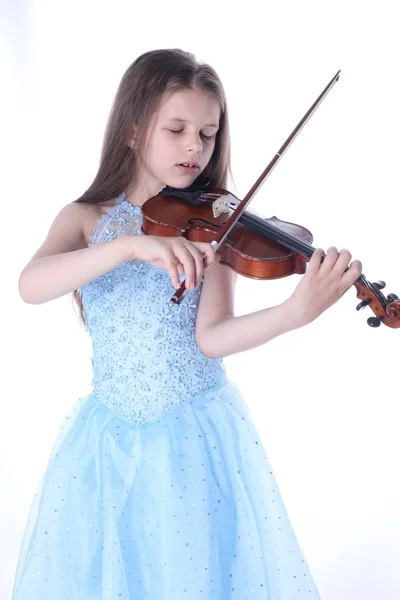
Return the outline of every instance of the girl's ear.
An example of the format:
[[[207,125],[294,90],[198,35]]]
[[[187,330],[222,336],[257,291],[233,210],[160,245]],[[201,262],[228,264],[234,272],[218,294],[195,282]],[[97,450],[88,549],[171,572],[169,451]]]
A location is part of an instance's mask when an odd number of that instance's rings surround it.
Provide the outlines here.
[[[138,148],[137,135],[137,126],[134,124],[132,124],[128,135],[127,144],[131,149],[135,150]]]

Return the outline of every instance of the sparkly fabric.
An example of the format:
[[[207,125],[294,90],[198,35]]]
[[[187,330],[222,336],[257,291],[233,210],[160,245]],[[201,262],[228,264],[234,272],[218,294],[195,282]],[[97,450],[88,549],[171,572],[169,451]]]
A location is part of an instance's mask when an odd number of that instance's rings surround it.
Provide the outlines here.
[[[135,425],[142,425],[154,421],[198,395],[212,388],[226,384],[227,380],[222,360],[207,359],[197,346],[195,336],[195,319],[202,285],[190,292],[179,306],[169,307],[169,300],[175,291],[167,271],[140,260],[131,260],[122,264],[81,288],[83,304],[93,345],[93,392],[96,400],[114,410],[123,418]],[[141,208],[130,204],[122,194],[118,199],[116,207],[100,221],[91,240],[91,245],[109,241],[121,235],[141,234]]]
[[[167,272],[135,259],[122,264],[80,288],[93,347],[93,388],[90,394],[78,400],[65,415],[30,509],[17,568],[12,600],[263,600],[321,600],[285,510],[270,464],[247,407],[237,387],[227,379],[222,361],[204,357],[195,342],[196,313],[201,289],[190,291],[180,306],[167,307],[173,288]],[[108,215],[104,215],[93,232],[90,245],[105,243],[119,235],[140,235],[141,209],[128,203],[123,193]]]

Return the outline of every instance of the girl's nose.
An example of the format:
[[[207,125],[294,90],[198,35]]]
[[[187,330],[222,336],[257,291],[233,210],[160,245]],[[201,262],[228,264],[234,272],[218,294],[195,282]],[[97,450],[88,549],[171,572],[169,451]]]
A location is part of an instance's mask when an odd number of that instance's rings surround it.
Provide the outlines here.
[[[186,146],[188,152],[198,153],[201,152],[203,146],[202,141],[199,135],[195,134],[191,134],[193,135],[190,135],[187,141]]]

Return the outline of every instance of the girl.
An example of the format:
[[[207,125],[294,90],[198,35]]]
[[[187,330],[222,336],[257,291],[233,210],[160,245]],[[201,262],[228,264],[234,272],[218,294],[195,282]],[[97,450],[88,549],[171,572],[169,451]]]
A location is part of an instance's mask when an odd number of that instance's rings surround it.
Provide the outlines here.
[[[321,264],[322,250],[315,251],[308,268],[292,296],[280,305],[235,318],[233,304],[235,273],[220,263],[210,244],[141,235],[141,205],[167,185],[186,189],[203,173],[215,186],[226,187],[229,170],[229,131],[225,96],[218,76],[210,66],[197,63],[193,55],[179,50],[159,50],[145,53],[129,67],[121,81],[107,127],[99,170],[92,184],[80,198],[64,207],[55,219],[44,242],[20,275],[20,295],[28,303],[43,303],[73,291],[81,306],[81,315],[93,344],[93,391],[76,402],[61,427],[29,514],[14,585],[13,600],[184,600],[227,599],[238,600],[317,600],[319,595],[297,541],[255,426],[238,389],[227,379],[221,358],[263,344],[283,333],[311,322],[339,299],[361,274],[360,261],[350,263],[350,253],[330,248]],[[168,301],[184,279],[189,292],[181,304],[170,308]]]

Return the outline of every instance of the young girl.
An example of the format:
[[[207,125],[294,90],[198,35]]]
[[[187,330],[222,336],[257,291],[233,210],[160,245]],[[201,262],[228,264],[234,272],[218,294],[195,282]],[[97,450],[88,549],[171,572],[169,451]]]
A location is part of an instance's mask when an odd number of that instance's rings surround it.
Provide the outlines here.
[[[13,600],[218,600],[317,600],[319,595],[297,541],[263,447],[248,410],[237,388],[227,378],[221,358],[263,344],[283,333],[311,322],[339,299],[361,274],[360,261],[350,263],[350,253],[330,248],[321,263],[322,250],[315,251],[307,270],[291,297],[283,304],[235,318],[233,304],[236,273],[220,263],[210,244],[141,234],[141,205],[165,186],[187,188],[203,173],[215,186],[227,188],[230,146],[226,102],[221,82],[212,67],[197,63],[193,55],[179,50],[159,50],[145,53],[128,68],[120,84],[106,130],[100,166],[92,185],[79,199],[65,206],[55,219],[44,242],[20,275],[20,295],[26,302],[39,304],[72,292],[81,303],[81,314],[93,344],[93,391],[76,402],[62,424],[32,506],[25,531],[14,585]],[[169,300],[184,279],[189,292],[179,305],[169,307]]]

